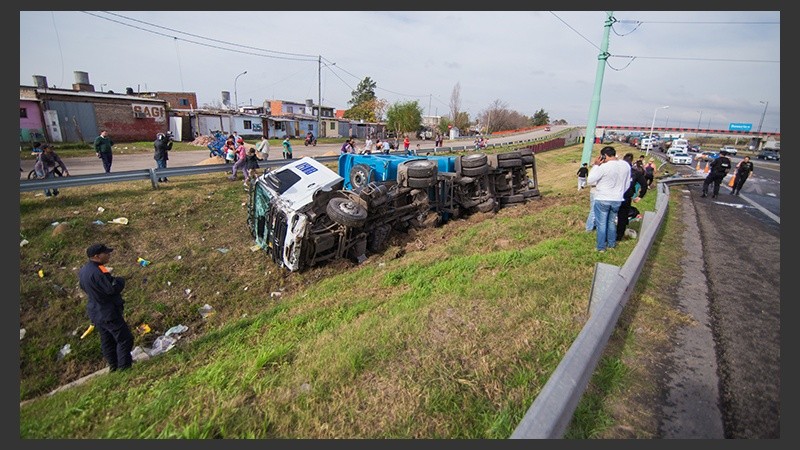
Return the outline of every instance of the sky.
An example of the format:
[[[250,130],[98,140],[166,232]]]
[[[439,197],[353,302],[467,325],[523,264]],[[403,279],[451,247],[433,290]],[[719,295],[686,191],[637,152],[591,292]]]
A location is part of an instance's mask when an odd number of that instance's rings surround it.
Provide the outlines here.
[[[752,131],[780,132],[780,11],[614,11],[608,42],[609,57],[600,72],[598,57],[601,52],[607,11],[552,11],[20,11],[20,85],[34,86],[34,74],[46,77],[48,86],[71,89],[77,71],[86,73],[97,91],[188,91],[197,93],[199,107],[221,102],[223,90],[229,92],[231,103],[257,106],[270,99],[303,102],[307,99],[337,109],[349,109],[353,91],[366,76],[376,83],[376,96],[391,103],[417,101],[425,115],[448,116],[453,92],[458,89],[461,107],[473,120],[497,101],[507,108],[530,117],[544,109],[551,121],[562,119],[573,125],[587,125],[593,103],[599,102],[597,125],[664,126],[727,129],[731,123],[751,124]]]

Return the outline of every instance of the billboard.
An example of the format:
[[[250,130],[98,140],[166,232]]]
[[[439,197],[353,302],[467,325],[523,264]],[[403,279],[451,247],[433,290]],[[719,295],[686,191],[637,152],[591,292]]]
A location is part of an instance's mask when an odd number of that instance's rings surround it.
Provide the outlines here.
[[[752,123],[730,123],[729,126],[729,131],[751,131],[752,127]]]

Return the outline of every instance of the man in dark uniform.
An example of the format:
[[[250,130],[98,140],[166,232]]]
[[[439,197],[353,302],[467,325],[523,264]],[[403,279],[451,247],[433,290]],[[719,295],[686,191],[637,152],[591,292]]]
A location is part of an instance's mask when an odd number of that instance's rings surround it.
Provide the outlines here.
[[[737,166],[735,176],[734,184],[730,194],[735,195],[739,195],[741,188],[749,176],[752,172],[754,168],[753,164],[750,160],[750,156],[745,156],[741,162]]]
[[[714,184],[712,198],[717,198],[721,182],[727,174],[727,172],[731,167],[731,161],[727,156],[729,152],[722,150],[719,157],[712,161],[709,167],[710,170],[703,183],[702,192],[701,197],[706,197],[708,192],[708,186],[712,183]]]
[[[121,277],[114,277],[105,266],[109,261],[113,249],[99,243],[91,245],[87,249],[88,262],[82,266],[79,272],[79,282],[81,289],[85,291],[88,297],[86,309],[90,319],[98,331],[100,336],[102,354],[108,363],[111,371],[130,369],[132,361],[133,336],[129,327],[124,318],[124,302],[121,293],[125,286],[125,279]]]

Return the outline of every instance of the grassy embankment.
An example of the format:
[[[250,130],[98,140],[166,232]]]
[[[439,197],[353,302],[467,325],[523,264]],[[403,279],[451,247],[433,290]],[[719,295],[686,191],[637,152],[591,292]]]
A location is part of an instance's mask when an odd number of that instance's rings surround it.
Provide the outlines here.
[[[594,234],[584,232],[589,192],[574,189],[581,145],[536,155],[542,198],[492,214],[480,214],[408,236],[397,236],[389,248],[359,266],[343,261],[299,273],[289,273],[273,265],[261,251],[251,252],[252,239],[246,227],[245,194],[240,183],[227,182],[221,174],[179,178],[155,191],[145,181],[67,189],[49,201],[33,193],[20,193],[20,235],[31,243],[20,249],[20,326],[27,331],[20,343],[20,400],[33,398],[103,367],[97,334],[79,339],[88,322],[76,276],[89,242],[102,241],[115,248],[110,265],[126,279],[126,317],[133,328],[147,323],[152,332],[136,335],[136,345],[149,346],[169,328],[181,324],[189,327],[173,350],[136,364],[131,371],[98,376],[85,384],[20,406],[20,436],[27,438],[508,438],[585,322],[592,273],[596,262],[622,265],[636,240],[623,240],[615,251],[595,253]],[[669,300],[680,256],[679,223],[672,213],[633,294],[566,437],[652,437],[657,430],[653,409],[660,373],[656,365],[673,325],[682,319]],[[642,211],[653,210],[655,192],[637,205]],[[121,215],[130,219],[127,225],[106,223]],[[215,312],[204,317],[199,310],[208,303]],[[57,353],[68,343],[72,351],[61,359]],[[146,268],[136,264],[138,256],[152,261]],[[68,223],[54,234],[53,222]]]

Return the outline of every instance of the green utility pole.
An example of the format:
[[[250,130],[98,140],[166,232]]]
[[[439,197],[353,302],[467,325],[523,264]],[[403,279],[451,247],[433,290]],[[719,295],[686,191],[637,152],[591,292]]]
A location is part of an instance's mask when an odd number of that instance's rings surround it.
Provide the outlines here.
[[[606,61],[609,56],[608,49],[610,31],[612,24],[616,21],[613,17],[613,11],[607,11],[608,18],[605,22],[604,29],[603,41],[601,45],[601,52],[598,56],[598,63],[594,88],[589,117],[587,122],[585,138],[582,154],[581,162],[586,164],[590,162],[594,141],[598,114],[600,103],[600,97]]]

